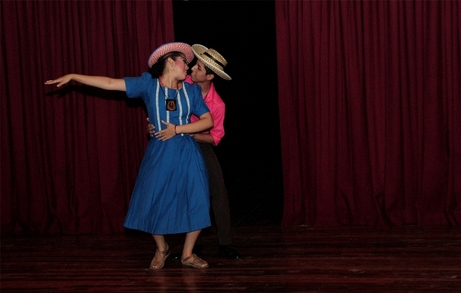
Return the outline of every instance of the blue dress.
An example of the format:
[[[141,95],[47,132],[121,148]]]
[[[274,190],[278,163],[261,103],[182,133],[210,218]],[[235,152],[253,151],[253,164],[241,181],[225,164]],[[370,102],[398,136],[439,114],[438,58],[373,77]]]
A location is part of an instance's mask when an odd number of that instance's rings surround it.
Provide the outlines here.
[[[174,234],[188,232],[205,228],[211,225],[209,209],[210,203],[207,172],[203,157],[198,145],[194,138],[187,134],[179,134],[165,141],[160,141],[154,137],[150,139],[145,152],[134,188],[124,225],[126,228],[139,230],[153,234]],[[145,72],[139,77],[125,77],[126,95],[131,98],[142,98],[146,106],[150,123],[154,124],[156,132],[166,128],[160,121],[163,120],[178,125],[190,123],[190,118],[192,114],[200,116],[209,111],[202,97],[200,86],[183,82],[181,90],[170,89],[160,86],[159,79],[153,79],[149,73]],[[176,111],[166,111],[166,98],[176,101]]]

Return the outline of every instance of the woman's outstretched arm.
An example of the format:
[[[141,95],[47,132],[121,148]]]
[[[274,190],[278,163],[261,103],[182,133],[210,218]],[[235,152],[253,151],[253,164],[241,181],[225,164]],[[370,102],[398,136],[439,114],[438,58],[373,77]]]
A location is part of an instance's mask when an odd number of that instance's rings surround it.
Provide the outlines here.
[[[102,76],[94,76],[84,75],[72,73],[73,74],[68,74],[53,80],[49,80],[44,83],[47,84],[57,84],[57,88],[73,80],[83,84],[107,90],[111,90],[126,91],[125,81],[122,79],[116,79],[108,77]]]

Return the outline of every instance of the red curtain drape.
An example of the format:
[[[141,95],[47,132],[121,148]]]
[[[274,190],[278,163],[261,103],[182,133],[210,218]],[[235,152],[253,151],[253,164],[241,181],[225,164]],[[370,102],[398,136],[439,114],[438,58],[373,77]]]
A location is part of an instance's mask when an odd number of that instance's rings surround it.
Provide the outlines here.
[[[59,90],[51,86],[45,86],[44,82],[70,72],[116,77],[137,76],[147,69],[147,58],[154,49],[163,43],[174,41],[172,1],[40,1],[1,1],[0,9],[2,33],[1,40],[1,197],[1,233],[25,232],[34,233],[107,233],[123,231],[123,222],[140,162],[147,142],[146,115],[141,101],[128,101],[124,93],[108,92],[74,84]]]
[[[277,40],[282,159],[284,187],[284,204],[283,225],[309,225],[318,226],[363,225],[381,227],[409,224],[424,226],[441,225],[461,225],[461,50],[461,3],[457,1],[302,1],[277,0],[276,5]]]

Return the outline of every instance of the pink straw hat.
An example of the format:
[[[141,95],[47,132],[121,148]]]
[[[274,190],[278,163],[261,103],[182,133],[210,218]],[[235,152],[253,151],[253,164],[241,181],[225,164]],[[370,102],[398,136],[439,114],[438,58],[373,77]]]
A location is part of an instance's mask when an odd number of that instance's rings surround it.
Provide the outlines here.
[[[150,68],[157,62],[160,57],[170,52],[176,51],[180,52],[184,54],[186,59],[186,62],[189,63],[193,60],[194,56],[190,45],[186,43],[180,42],[171,42],[160,46],[149,56],[148,61],[148,67]]]

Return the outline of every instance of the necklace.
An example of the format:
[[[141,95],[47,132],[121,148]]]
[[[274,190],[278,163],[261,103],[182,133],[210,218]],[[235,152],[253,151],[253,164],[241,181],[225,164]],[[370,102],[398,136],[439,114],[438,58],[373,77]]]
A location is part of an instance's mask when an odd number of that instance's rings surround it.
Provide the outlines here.
[[[176,98],[179,94],[179,89],[176,89],[176,92],[173,98],[169,97],[168,98],[167,92],[168,94],[168,88],[164,86],[160,76],[159,80],[160,82],[160,88],[165,97],[166,109],[168,111],[175,111],[177,108],[176,102]]]

